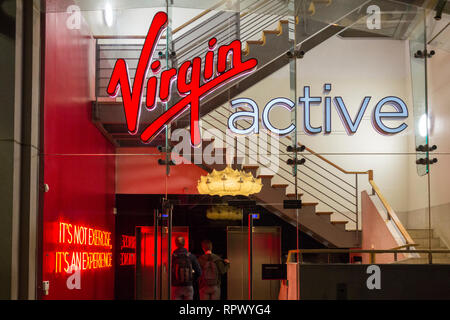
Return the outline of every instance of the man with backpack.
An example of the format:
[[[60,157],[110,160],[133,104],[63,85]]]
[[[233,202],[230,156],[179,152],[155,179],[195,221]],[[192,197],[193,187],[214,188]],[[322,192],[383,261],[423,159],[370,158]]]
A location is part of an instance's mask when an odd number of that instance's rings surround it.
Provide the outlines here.
[[[172,254],[171,287],[171,296],[172,300],[193,300],[193,294],[194,292],[193,288],[194,274],[196,279],[202,274],[201,269],[196,257],[185,248],[185,240],[182,236],[175,238],[175,244],[177,248]]]
[[[221,276],[227,272],[229,268],[229,261],[226,259],[222,259],[218,256],[212,253],[212,244],[210,240],[203,240],[202,243],[202,248],[205,254],[199,257],[199,262],[202,269],[202,274],[199,280],[199,292],[200,300],[220,300],[220,294]]]

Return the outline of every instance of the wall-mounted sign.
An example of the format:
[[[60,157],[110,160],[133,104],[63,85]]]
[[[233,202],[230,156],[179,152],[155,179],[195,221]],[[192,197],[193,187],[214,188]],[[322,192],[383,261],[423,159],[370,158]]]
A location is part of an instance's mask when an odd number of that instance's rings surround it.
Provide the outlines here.
[[[67,273],[75,265],[79,271],[107,268],[112,268],[112,251],[111,232],[106,231],[90,227],[64,222],[59,222],[59,234],[57,242],[57,249],[55,253],[55,273]]]
[[[328,134],[332,132],[332,123],[331,119],[332,109],[332,97],[328,96],[324,97],[314,97],[310,95],[310,86],[305,86],[303,96],[299,97],[298,105],[303,107],[303,131],[308,134],[312,135],[321,133]],[[383,122],[386,120],[405,120],[408,116],[408,108],[403,100],[394,96],[388,96],[377,102],[371,115],[372,119],[372,125],[377,132],[384,135],[396,134],[406,129],[407,125],[403,122],[395,127],[390,127]],[[239,98],[231,101],[231,108],[237,109],[250,108],[243,111],[238,111],[232,114],[228,119],[228,127],[233,133],[240,134],[258,134],[260,129],[259,126],[259,108],[254,100],[246,98]],[[356,133],[372,97],[368,96],[364,97],[355,116],[352,118],[342,97],[338,96],[333,98],[333,101],[337,112],[348,135]],[[276,107],[281,107],[291,112],[296,106],[295,102],[286,98],[275,98],[268,102],[263,110],[261,122],[263,127],[273,134],[280,135],[287,135],[296,129],[295,124],[291,123],[287,128],[278,128],[272,124],[269,118],[270,112]],[[311,108],[319,105],[324,101],[323,111],[324,115],[324,122],[322,126],[314,127],[311,123]],[[244,129],[237,129],[236,122],[240,119],[251,119],[251,125]],[[324,91],[328,93],[331,89],[331,84],[324,84]],[[394,107],[395,111],[381,111],[386,106]],[[286,116],[290,117],[289,112]]]
[[[134,236],[122,235],[121,244],[121,248],[119,264],[121,266],[126,266],[135,265],[136,263],[136,255],[135,251],[136,247],[136,237]]]

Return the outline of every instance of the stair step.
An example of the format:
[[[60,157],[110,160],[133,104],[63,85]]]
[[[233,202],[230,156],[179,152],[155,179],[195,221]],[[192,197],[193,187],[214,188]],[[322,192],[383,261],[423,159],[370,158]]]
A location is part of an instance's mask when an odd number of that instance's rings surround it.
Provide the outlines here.
[[[340,229],[345,231],[346,229],[346,224],[349,222],[347,221],[330,221],[332,225],[333,225]]]
[[[260,167],[257,165],[243,165],[243,169],[257,169]]]
[[[331,222],[331,215],[334,213],[332,212],[315,212],[316,216],[317,216],[324,220],[324,221]]]
[[[273,183],[272,188],[287,188],[288,186],[288,184],[274,184]]]
[[[316,212],[316,215],[329,216],[333,214],[333,212]]]
[[[428,248],[429,246],[429,239],[427,238],[413,238],[414,244],[415,242],[418,246],[419,247]],[[439,248],[441,247],[440,238],[432,238],[431,241],[431,248]]]
[[[407,229],[407,231],[411,237],[412,238],[428,238],[429,234],[429,233],[428,229]],[[433,229],[432,232],[432,236],[435,237],[434,234]]]
[[[302,206],[316,206],[319,204],[317,203],[302,203]]]
[[[262,40],[248,40],[246,41],[248,44],[263,45],[264,43],[264,41]]]
[[[280,30],[263,30],[263,33],[274,34],[279,35],[281,33]]]
[[[331,221],[332,224],[337,225],[344,225],[348,223],[348,221]]]
[[[257,174],[257,170],[259,169],[259,166],[257,165],[249,165],[247,164],[242,166],[242,170],[246,172],[250,172],[255,178]]]
[[[275,176],[271,175],[258,175],[257,178],[272,178]]]
[[[286,197],[291,198],[295,198],[296,196],[296,194],[294,193],[290,193],[286,194]],[[298,193],[299,198],[300,197],[303,196],[303,193]]]

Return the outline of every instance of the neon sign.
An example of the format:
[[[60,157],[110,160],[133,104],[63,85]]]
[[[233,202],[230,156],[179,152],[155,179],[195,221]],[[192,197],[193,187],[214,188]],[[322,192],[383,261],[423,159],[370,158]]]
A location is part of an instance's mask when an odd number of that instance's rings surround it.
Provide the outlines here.
[[[59,222],[59,229],[58,243],[62,248],[55,252],[55,273],[70,272],[72,266],[76,266],[80,270],[89,270],[107,268],[112,267],[112,255],[111,232],[74,224],[63,222]]]
[[[232,41],[229,45],[219,47],[217,57],[217,69],[215,73],[213,68],[214,58],[214,50],[218,40],[213,38],[208,42],[209,50],[205,56],[205,64],[202,75],[201,69],[202,61],[201,57],[196,57],[191,61],[184,62],[178,70],[173,68],[162,71],[159,82],[155,75],[151,76],[147,81],[146,107],[150,112],[155,108],[157,90],[161,101],[169,101],[172,84],[177,79],[177,90],[182,99],[172,106],[148,126],[142,133],[140,137],[143,142],[148,142],[153,138],[166,126],[190,108],[191,145],[199,145],[201,141],[199,122],[199,110],[200,100],[213,91],[230,81],[238,78],[254,70],[257,64],[257,60],[252,58],[242,62],[242,46],[239,40]],[[167,14],[159,11],[154,17],[146,37],[137,66],[132,91],[130,85],[128,67],[124,59],[117,59],[106,92],[112,97],[117,96],[119,87],[122,93],[124,109],[128,131],[133,135],[137,133],[144,85],[149,67],[154,75],[160,71],[161,65],[160,61],[150,62],[162,32],[167,28]],[[231,66],[227,71],[227,60],[229,55],[232,55]]]
[[[126,266],[135,265],[136,263],[136,256],[135,252],[136,246],[136,238],[137,237],[133,236],[122,235],[121,246],[120,258],[119,263],[120,266]],[[131,252],[122,252],[125,250],[134,250]]]

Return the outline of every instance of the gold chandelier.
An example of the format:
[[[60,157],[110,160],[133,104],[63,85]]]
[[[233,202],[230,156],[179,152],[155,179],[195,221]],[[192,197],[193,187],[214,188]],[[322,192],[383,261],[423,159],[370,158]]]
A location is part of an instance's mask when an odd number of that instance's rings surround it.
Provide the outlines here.
[[[214,170],[206,176],[201,176],[197,186],[198,192],[201,194],[215,195],[224,196],[229,195],[233,196],[240,195],[246,196],[260,192],[262,187],[261,179],[255,179],[251,173],[232,169],[231,167],[227,166],[224,170],[218,171]]]
[[[217,205],[208,208],[206,214],[207,218],[213,220],[242,220],[243,216],[242,209],[226,205]]]

